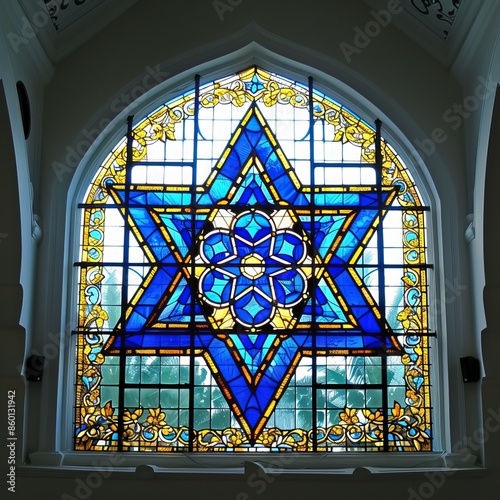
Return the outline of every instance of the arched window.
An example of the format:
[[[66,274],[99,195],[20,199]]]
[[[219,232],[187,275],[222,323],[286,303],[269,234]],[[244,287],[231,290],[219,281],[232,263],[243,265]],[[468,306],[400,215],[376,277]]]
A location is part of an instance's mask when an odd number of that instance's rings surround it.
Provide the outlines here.
[[[315,87],[311,78],[296,82],[255,66],[233,75],[206,84],[196,78],[192,90],[170,101],[135,123],[129,118],[128,132],[97,170],[81,204],[81,245],[79,250],[77,295],[75,450],[172,451],[432,451],[429,363],[428,272],[425,237],[427,208],[401,158],[383,138],[380,121],[372,126]]]

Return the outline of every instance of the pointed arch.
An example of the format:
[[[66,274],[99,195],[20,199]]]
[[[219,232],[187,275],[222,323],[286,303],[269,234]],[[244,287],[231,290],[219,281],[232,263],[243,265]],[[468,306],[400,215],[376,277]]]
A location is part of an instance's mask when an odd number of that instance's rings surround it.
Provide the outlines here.
[[[197,76],[193,89],[165,103],[136,123],[129,120],[128,133],[107,156],[88,187],[81,203],[82,236],[78,259],[77,378],[75,448],[88,450],[227,451],[279,450],[300,451],[358,450],[413,451],[432,450],[429,365],[428,276],[430,266],[426,259],[426,205],[401,157],[381,136],[380,124],[375,128],[341,104],[316,89],[312,78],[295,81],[254,65],[229,76],[202,83]]]

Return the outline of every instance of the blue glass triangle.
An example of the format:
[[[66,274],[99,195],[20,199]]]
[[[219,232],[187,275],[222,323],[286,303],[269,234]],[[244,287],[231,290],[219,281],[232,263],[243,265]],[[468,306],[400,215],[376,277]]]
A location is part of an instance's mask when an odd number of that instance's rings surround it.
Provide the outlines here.
[[[192,241],[192,218],[191,214],[170,214],[159,214],[160,218],[167,228],[169,234],[182,256],[185,257],[191,249]]]
[[[277,347],[277,351],[267,369],[256,385],[244,377],[241,369],[229,352],[226,344],[221,340],[212,337],[206,347],[212,359],[216,365],[231,394],[231,398],[241,410],[243,417],[244,427],[248,426],[247,431],[251,439],[255,439],[255,429],[262,421],[262,416],[276,395],[278,389],[282,387],[283,381],[299,349],[296,341],[291,336],[287,338]]]
[[[257,335],[243,334],[240,333],[228,335],[238,350],[241,357],[251,374],[254,375],[261,366],[263,360],[272,346],[276,338],[276,334],[255,334]]]
[[[315,244],[315,248],[323,260],[330,252],[333,244],[339,232],[345,224],[347,216],[343,214],[335,215],[328,214],[330,215],[318,216],[315,221],[314,238]],[[305,217],[303,216],[300,218],[306,230],[311,234],[312,232],[311,220],[310,216]]]
[[[190,287],[185,278],[182,278],[174,291],[170,297],[167,304],[158,316],[157,322],[161,323],[166,322],[187,322],[191,321],[192,299]],[[195,321],[203,321],[204,317],[198,304],[199,303],[195,303]]]
[[[315,312],[316,316],[316,321],[319,323],[324,323],[345,324],[349,322],[337,299],[323,278],[321,278],[315,291],[316,299],[315,306],[313,308],[312,299],[308,301],[301,319],[306,322],[312,321],[312,313]]]
[[[260,173],[255,166],[252,166],[245,177],[231,201],[231,205],[262,205],[275,203],[268,189],[264,183]]]
[[[278,146],[272,146],[278,143],[271,133],[268,125],[263,117],[257,117],[255,107],[252,107],[241,121],[233,137],[237,138],[228,155],[223,162],[215,168],[219,169],[207,192],[198,196],[197,201],[198,205],[212,205],[221,203],[225,205],[240,204],[236,202],[232,188],[240,186],[242,181],[237,182],[246,164],[253,158],[258,158],[269,178],[269,184],[273,186],[281,202],[304,206],[310,205],[308,199],[292,180],[292,168],[287,162],[283,163],[278,154]],[[253,192],[254,199],[268,202],[269,191],[265,192],[262,188]],[[250,200],[253,195],[248,195]],[[273,202],[279,201],[273,198]],[[260,186],[260,181],[256,184]]]
[[[166,244],[165,239],[157,225],[153,219],[150,212],[151,208],[139,205],[131,205],[129,209],[130,217],[135,221],[135,230],[140,232],[144,240],[146,245],[150,250],[158,261],[165,263],[173,263],[177,262],[170,248]],[[113,191],[124,204],[125,200],[125,193],[124,189],[117,189],[113,188]]]
[[[158,304],[171,284],[174,277],[177,273],[177,269],[170,267],[163,267],[156,270],[148,286],[140,297],[135,306],[132,310],[126,321],[125,327],[127,331],[138,331],[145,327],[148,320],[154,313]]]

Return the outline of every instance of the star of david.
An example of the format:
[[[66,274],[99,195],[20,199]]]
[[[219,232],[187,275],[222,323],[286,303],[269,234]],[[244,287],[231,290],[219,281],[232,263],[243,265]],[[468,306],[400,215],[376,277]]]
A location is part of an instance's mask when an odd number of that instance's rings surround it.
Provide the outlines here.
[[[128,212],[132,232],[150,262],[150,268],[105,348],[108,354],[126,353],[189,354],[202,355],[251,443],[255,442],[286,387],[302,355],[385,352],[397,349],[397,344],[376,303],[356,269],[356,264],[374,233],[385,208],[394,200],[395,192],[393,188],[328,186],[312,187],[302,186],[257,106],[253,105],[242,119],[226,149],[204,185],[195,187],[130,185],[128,193],[122,184],[108,188],[117,203],[123,205],[128,198]]]

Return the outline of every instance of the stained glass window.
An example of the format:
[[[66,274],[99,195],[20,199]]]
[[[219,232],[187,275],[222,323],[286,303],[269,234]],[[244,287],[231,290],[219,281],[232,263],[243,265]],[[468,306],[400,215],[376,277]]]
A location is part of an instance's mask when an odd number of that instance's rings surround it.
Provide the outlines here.
[[[171,452],[334,451],[430,451],[432,447],[429,363],[428,286],[430,269],[425,245],[427,208],[400,156],[382,136],[382,123],[370,124],[315,88],[312,78],[297,82],[254,66],[233,75],[205,84],[196,76],[192,90],[172,100],[136,122],[129,118],[127,134],[103,161],[81,201],[81,241],[78,260],[76,351],[76,398],[74,449]]]

